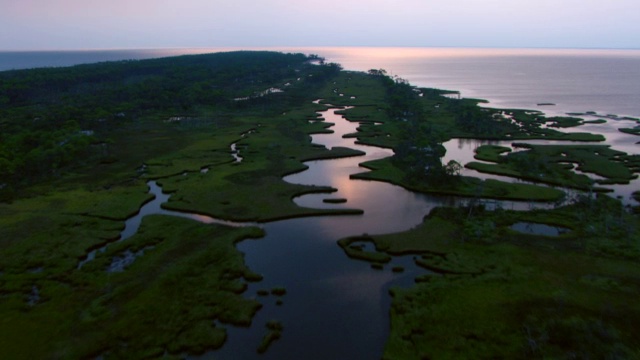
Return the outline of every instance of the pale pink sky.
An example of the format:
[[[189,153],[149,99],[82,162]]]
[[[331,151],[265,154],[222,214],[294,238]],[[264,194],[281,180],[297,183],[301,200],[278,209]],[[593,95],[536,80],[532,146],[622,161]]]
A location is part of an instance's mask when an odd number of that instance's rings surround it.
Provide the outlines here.
[[[640,48],[640,0],[634,0],[417,0],[296,0],[5,0],[0,0],[0,50],[45,49],[207,47],[226,46],[424,46],[495,47],[581,47],[604,48]]]

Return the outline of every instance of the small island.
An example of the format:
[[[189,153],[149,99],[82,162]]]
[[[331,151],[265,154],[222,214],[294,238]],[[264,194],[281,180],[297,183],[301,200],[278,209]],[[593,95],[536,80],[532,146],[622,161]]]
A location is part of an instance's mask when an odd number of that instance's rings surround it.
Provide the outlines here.
[[[334,198],[330,199],[324,199],[323,202],[333,204],[339,204],[346,203],[348,200],[344,198]]]

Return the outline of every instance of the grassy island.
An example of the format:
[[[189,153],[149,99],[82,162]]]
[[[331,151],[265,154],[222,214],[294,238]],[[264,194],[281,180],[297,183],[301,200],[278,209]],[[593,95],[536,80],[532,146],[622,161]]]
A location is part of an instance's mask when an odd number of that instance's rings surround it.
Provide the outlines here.
[[[635,178],[634,171],[638,166],[637,156],[610,149],[609,146],[599,145],[534,145],[514,143],[514,146],[527,150],[500,156],[501,153],[510,152],[510,149],[483,146],[477,149],[477,159],[492,162],[492,164],[473,162],[465,166],[483,172],[511,176],[544,183],[586,190],[592,188],[597,184],[626,183]],[[584,174],[578,174],[574,172],[574,165],[579,172],[587,172],[598,176],[603,179],[594,180]]]

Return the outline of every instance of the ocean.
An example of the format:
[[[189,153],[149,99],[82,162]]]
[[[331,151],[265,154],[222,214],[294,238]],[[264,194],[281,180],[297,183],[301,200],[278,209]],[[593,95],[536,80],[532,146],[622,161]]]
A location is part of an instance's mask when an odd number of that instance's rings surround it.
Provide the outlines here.
[[[563,115],[569,112],[582,112],[593,111],[603,115],[610,114],[626,117],[640,118],[640,50],[539,49],[444,48],[433,48],[307,47],[262,48],[262,50],[311,53],[325,57],[327,61],[339,63],[347,70],[366,71],[370,69],[384,69],[391,75],[406,79],[414,85],[461,91],[461,96],[489,100],[488,106],[502,108],[515,108],[539,110],[549,115]],[[0,52],[0,71],[38,67],[66,66],[94,62],[143,59],[188,54],[240,50],[235,48],[200,48],[192,49],[95,50],[73,51]],[[244,48],[249,51],[258,48]]]

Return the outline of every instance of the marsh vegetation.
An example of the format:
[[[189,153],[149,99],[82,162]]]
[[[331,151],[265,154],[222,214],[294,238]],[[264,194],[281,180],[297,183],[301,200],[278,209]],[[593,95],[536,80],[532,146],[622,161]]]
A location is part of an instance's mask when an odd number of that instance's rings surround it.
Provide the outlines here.
[[[480,100],[449,98],[446,91],[416,88],[379,70],[362,73],[341,71],[339,64],[311,64],[312,56],[258,52],[238,52],[0,73],[0,194],[0,358],[137,358],[202,354],[225,345],[229,326],[260,327],[253,320],[269,297],[285,310],[297,289],[279,284],[260,287],[264,277],[254,272],[236,246],[240,241],[263,237],[266,231],[256,226],[233,227],[162,215],[145,216],[139,230],[125,241],[118,241],[126,221],[151,199],[146,183],[154,179],[170,196],[163,209],[239,222],[264,223],[301,217],[362,214],[349,196],[335,195],[333,186],[290,183],[282,178],[306,170],[309,161],[363,156],[362,150],[337,146],[332,148],[311,144],[312,134],[333,132],[318,114],[332,104],[347,120],[358,123],[357,132],[345,135],[363,145],[393,149],[392,155],[367,162],[352,179],[385,181],[418,192],[447,196],[452,206],[432,206],[419,226],[396,234],[359,234],[335,240],[349,259],[371,263],[374,275],[407,273],[415,279],[414,287],[391,289],[391,328],[383,356],[392,359],[505,357],[637,357],[639,310],[636,300],[640,284],[638,215],[607,194],[592,195],[602,186],[633,181],[640,170],[639,155],[623,153],[600,143],[604,136],[572,130],[586,121],[578,118],[546,118],[539,113],[522,110],[496,110],[477,106]],[[477,148],[477,163],[442,162],[444,143],[453,138],[497,139],[523,143],[512,148],[488,145]],[[260,329],[262,338],[248,347],[266,355],[295,334],[295,325],[271,319]],[[485,180],[460,175],[463,166],[533,182],[526,183]],[[557,236],[517,231],[513,226],[524,223],[564,228]],[[504,199],[546,203],[546,209],[512,210],[501,207]],[[323,194],[326,208],[300,207],[292,200],[306,194]],[[589,144],[555,145],[525,144],[532,139],[585,141]],[[409,254],[419,274],[393,260]],[[78,269],[78,262],[99,247],[94,259]],[[136,260],[114,270],[114,259],[132,258]],[[588,191],[571,198],[563,189],[567,187]],[[255,297],[246,295],[253,282],[259,286]],[[242,162],[232,155],[241,148]]]

